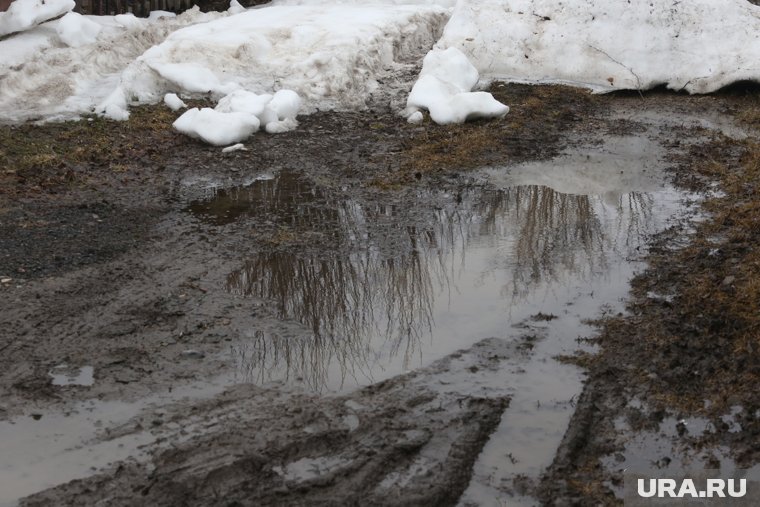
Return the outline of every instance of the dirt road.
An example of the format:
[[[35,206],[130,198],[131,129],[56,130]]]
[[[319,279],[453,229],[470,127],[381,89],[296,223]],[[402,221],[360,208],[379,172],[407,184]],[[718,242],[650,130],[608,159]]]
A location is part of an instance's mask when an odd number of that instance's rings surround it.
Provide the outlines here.
[[[722,422],[696,440],[677,440],[686,450],[728,448],[725,458],[746,467],[758,463],[755,322],[743,314],[756,312],[758,300],[748,296],[736,309],[722,308],[724,322],[703,322],[710,318],[696,310],[699,287],[709,295],[715,286],[753,295],[756,174],[745,170],[755,148],[753,119],[744,112],[757,107],[757,91],[736,90],[705,98],[660,93],[595,96],[562,87],[492,86],[495,96],[513,111],[502,121],[445,127],[407,124],[389,112],[322,113],[303,118],[299,129],[279,136],[255,135],[247,150],[225,154],[171,132],[173,114],[161,108],[143,108],[128,123],[102,121],[2,128],[0,168],[0,468],[7,478],[0,503],[33,505],[479,505],[511,497],[529,503],[614,503],[621,472],[614,459],[634,436],[673,419],[696,417]],[[596,156],[600,167],[617,160],[640,161],[636,178],[617,190],[564,191],[551,189],[556,182],[520,181],[514,168],[585,166],[577,161]],[[493,289],[493,300],[478,300],[470,312],[455,294],[467,294],[458,273],[491,247],[509,268],[485,260],[472,287],[490,287],[488,280],[504,271],[511,277]],[[714,218],[729,208],[742,205],[743,231],[729,229],[738,225],[706,217],[696,229],[690,224],[698,208],[656,205],[671,196],[696,200],[720,187],[725,201],[707,200]],[[525,454],[540,443],[545,455],[533,463],[522,457],[512,425],[545,429],[554,436],[524,437]],[[731,365],[726,351],[747,348],[739,374],[719,384],[706,381]],[[623,313],[626,284],[647,254],[653,266],[635,279],[631,313]],[[716,272],[710,290],[687,277]],[[627,406],[631,422],[624,430],[614,423],[618,412]],[[640,326],[656,318],[670,334]],[[606,316],[597,332],[581,322]],[[743,315],[725,332],[730,310]],[[546,295],[567,289],[552,307]],[[676,328],[691,330],[668,346]],[[521,224],[515,240],[504,224]],[[742,430],[722,419],[732,413]],[[576,410],[584,369],[589,372]],[[605,218],[597,209],[613,209],[616,215]],[[509,315],[491,326],[489,317]]]

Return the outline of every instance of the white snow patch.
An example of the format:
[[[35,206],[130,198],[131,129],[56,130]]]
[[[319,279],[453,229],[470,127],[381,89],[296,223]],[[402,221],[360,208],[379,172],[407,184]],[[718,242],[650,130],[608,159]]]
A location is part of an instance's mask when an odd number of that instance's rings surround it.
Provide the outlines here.
[[[276,466],[271,469],[287,481],[298,482],[302,482],[314,479],[329,473],[333,473],[351,463],[351,460],[338,456],[322,456],[324,457],[311,458],[305,457],[290,463],[284,467]]]
[[[192,137],[200,139],[207,143],[217,146],[225,146],[243,141],[259,129],[260,124],[257,117],[249,113],[233,112],[223,113],[210,108],[193,108],[187,111],[174,122],[173,126],[176,130]]]
[[[192,93],[200,93],[204,94],[209,93],[226,94],[239,87],[233,83],[228,83],[222,84],[214,73],[208,68],[192,63],[166,63],[152,62],[147,65],[165,79],[185,91]]]
[[[148,18],[151,22],[162,18],[173,18],[177,16],[177,14],[172,12],[160,10],[155,10],[150,12]]]
[[[423,113],[420,111],[416,111],[411,114],[407,117],[407,122],[413,124],[421,123],[423,121],[424,117]]]
[[[177,94],[169,93],[164,96],[164,102],[168,107],[174,111],[176,111],[182,108],[186,108],[187,106],[184,101],[181,100]]]
[[[128,29],[137,28],[143,26],[144,20],[141,19],[130,13],[114,15],[114,21],[121,26]]]
[[[233,145],[226,147],[222,149],[222,153],[228,153],[238,151],[248,151],[244,144],[242,143],[238,143]]]
[[[0,12],[0,37],[11,33],[24,31],[37,25],[43,22],[60,16],[72,10],[75,6],[74,0],[14,0],[6,12]]]
[[[267,133],[272,134],[277,134],[287,132],[293,130],[298,127],[298,123],[295,119],[289,118],[285,118],[287,119],[267,123],[265,129]]]
[[[258,94],[240,89],[232,92],[221,99],[218,103],[215,109],[220,112],[246,112],[258,116],[262,116],[273,97],[271,94]],[[274,111],[270,111],[270,115],[274,118]]]
[[[227,10],[228,13],[233,14],[238,14],[244,12],[245,12],[246,8],[241,5],[237,0],[231,0],[230,2],[230,6]]]
[[[61,18],[56,27],[57,34],[62,42],[70,47],[78,47],[95,42],[102,28],[99,24],[75,12],[70,12]]]
[[[295,119],[301,106],[301,100],[298,94],[291,90],[279,90],[274,95],[268,106],[277,114],[278,120]]]
[[[437,48],[460,48],[470,59],[483,76],[518,82],[575,84],[601,91],[620,89],[647,89],[663,84],[673,90],[685,90],[691,93],[708,93],[739,80],[760,81],[760,45],[756,36],[760,31],[760,9],[745,0],[696,0],[677,2],[670,0],[628,1],[618,0],[605,2],[549,0],[461,0],[457,4]]]
[[[129,113],[127,109],[126,97],[122,88],[118,87],[96,108],[101,114],[107,118],[118,121],[126,121],[129,117]]]
[[[295,119],[299,111],[301,100],[297,93],[290,90],[279,90],[274,95],[266,94],[258,94],[245,90],[236,90],[221,99],[215,108],[217,112],[225,113],[232,112],[252,114],[257,117],[261,127],[271,134],[282,133],[296,128],[298,124]]]
[[[449,48],[445,50],[434,49],[425,56],[421,73],[408,98],[407,106],[410,111],[422,108],[429,110],[432,121],[441,124],[462,123],[469,120],[480,118],[497,118],[505,116],[509,112],[509,107],[495,100],[491,94],[486,92],[471,92],[479,78],[478,71],[461,51],[455,48]]]

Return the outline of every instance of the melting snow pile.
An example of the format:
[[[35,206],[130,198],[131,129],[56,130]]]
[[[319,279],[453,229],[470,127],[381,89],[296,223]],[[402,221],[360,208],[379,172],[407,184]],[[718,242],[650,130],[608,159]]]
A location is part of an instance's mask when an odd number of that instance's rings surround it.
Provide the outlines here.
[[[242,141],[261,128],[272,134],[285,132],[294,129],[297,125],[296,117],[299,111],[301,103],[300,97],[292,90],[281,90],[273,95],[266,94],[260,95],[244,90],[236,90],[220,100],[215,108],[190,109],[177,119],[173,125],[178,131],[216,146],[225,146]]]
[[[760,9],[745,0],[691,0],[687,1],[659,0],[636,1],[622,0],[595,1],[539,0],[460,0],[437,47],[459,49],[468,56],[480,72],[488,77],[525,82],[558,82],[587,86],[598,90],[629,89],[647,89],[663,84],[673,89],[697,93],[708,93],[739,80],[760,81]]]
[[[314,4],[291,6],[281,5],[250,10],[179,30],[173,33],[162,43],[148,50],[122,73],[120,86],[124,93],[113,96],[118,102],[104,101],[99,108],[102,113],[115,104],[121,108],[121,95],[133,102],[157,102],[168,92],[210,96],[217,99],[238,90],[269,92],[279,89],[293,90],[303,98],[306,110],[364,108],[373,95],[385,92],[380,82],[406,67],[402,60],[421,54],[433,44],[450,11],[438,6],[416,5],[389,5]]]
[[[455,48],[450,48],[445,50],[434,50],[428,53],[424,59],[422,71],[409,96],[407,103],[410,123],[415,123],[421,120],[418,109],[423,108],[429,111],[432,120],[439,124],[462,123],[466,121],[481,118],[500,118],[508,113],[509,107],[495,100],[491,94],[486,92],[472,92],[479,79],[478,71],[461,51]]]
[[[0,40],[0,121],[21,121],[31,119],[69,119],[83,113],[92,113],[94,108],[113,92],[122,71],[149,48],[162,42],[171,33],[190,24],[206,22],[224,15],[219,13],[201,13],[197,7],[177,16],[164,12],[154,12],[148,19],[138,18],[132,15],[104,16],[83,16],[73,13]],[[123,119],[127,117],[126,112],[115,104],[109,109]],[[115,100],[121,99],[126,108],[126,96],[113,95]],[[45,0],[45,5],[53,5],[60,0]],[[26,0],[16,0],[11,6],[16,6]]]
[[[0,37],[11,33],[24,31],[45,21],[55,18],[72,10],[75,6],[74,0],[14,0],[6,12],[0,12]]]

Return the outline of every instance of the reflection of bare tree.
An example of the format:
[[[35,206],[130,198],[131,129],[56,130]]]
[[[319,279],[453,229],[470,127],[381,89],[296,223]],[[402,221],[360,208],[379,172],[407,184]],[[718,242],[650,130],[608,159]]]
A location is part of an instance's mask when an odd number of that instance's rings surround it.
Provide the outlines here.
[[[561,281],[564,275],[590,277],[606,269],[609,253],[639,244],[651,218],[652,196],[632,193],[620,197],[616,206],[609,206],[602,197],[567,195],[542,186],[527,186],[498,190],[471,190],[431,212],[420,213],[420,206],[412,202],[391,206],[362,204],[304,184],[302,180],[285,175],[272,181],[256,183],[249,191],[226,191],[220,204],[197,204],[228,218],[230,210],[245,209],[245,213],[273,220],[283,220],[298,230],[330,231],[336,249],[327,256],[298,252],[269,251],[254,256],[228,278],[228,290],[272,303],[278,322],[294,322],[299,328],[292,332],[276,328],[255,330],[246,346],[235,349],[250,379],[259,382],[272,378],[299,378],[315,389],[322,389],[328,381],[342,383],[349,377],[371,379],[380,352],[404,359],[404,365],[421,352],[421,340],[433,334],[435,310],[445,309],[447,291],[455,290],[464,269],[467,249],[486,248],[493,253],[492,268],[511,273],[511,279],[506,281],[514,297],[527,297],[537,286]]]
[[[513,278],[514,293],[545,280],[556,280],[559,272],[579,273],[581,269],[593,271],[596,263],[605,263],[603,243],[604,239],[603,231],[588,196],[562,194],[547,187],[530,186],[513,189],[517,194],[517,216],[520,229],[516,246],[516,260]]]
[[[326,259],[277,252],[259,255],[229,277],[227,286],[231,291],[264,299],[274,303],[279,320],[293,319],[309,330],[299,338],[283,339],[275,333],[256,332],[251,350],[240,352],[254,355],[245,359],[254,363],[259,377],[266,374],[266,369],[276,369],[278,360],[283,362],[290,375],[301,377],[312,387],[319,388],[326,381],[330,364],[335,362],[340,368],[341,384],[346,376],[370,375],[369,366],[372,359],[370,344],[388,346],[392,355],[403,354],[407,362],[419,348],[419,343],[424,334],[430,332],[434,296],[430,273],[438,271],[427,266],[429,259],[413,251],[405,255],[386,260],[370,252],[343,257],[337,256]]]

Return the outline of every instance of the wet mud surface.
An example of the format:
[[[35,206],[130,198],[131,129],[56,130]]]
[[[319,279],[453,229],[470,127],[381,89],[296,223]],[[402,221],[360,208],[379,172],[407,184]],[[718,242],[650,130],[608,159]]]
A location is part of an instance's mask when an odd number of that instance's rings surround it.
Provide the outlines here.
[[[144,107],[124,125],[96,119],[73,124],[4,127],[0,192],[0,464],[4,478],[0,504],[51,505],[109,504],[270,505],[295,504],[459,505],[617,503],[624,463],[702,462],[751,467],[757,463],[756,334],[753,297],[754,180],[737,179],[752,161],[754,126],[742,113],[757,105],[756,91],[732,91],[704,98],[662,93],[598,96],[562,88],[493,84],[492,92],[513,109],[504,120],[447,127],[408,124],[387,111],[316,114],[302,119],[298,130],[278,136],[254,135],[244,151],[223,154],[170,131],[172,112]],[[665,441],[690,454],[686,461],[646,439],[663,428]],[[719,301],[713,289],[728,297],[712,314],[699,309],[698,297]],[[683,420],[709,429],[692,433],[668,429]],[[709,291],[695,276],[714,271]],[[722,211],[740,205],[742,221]]]

